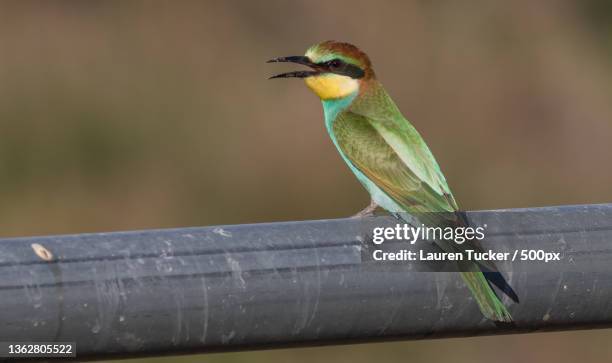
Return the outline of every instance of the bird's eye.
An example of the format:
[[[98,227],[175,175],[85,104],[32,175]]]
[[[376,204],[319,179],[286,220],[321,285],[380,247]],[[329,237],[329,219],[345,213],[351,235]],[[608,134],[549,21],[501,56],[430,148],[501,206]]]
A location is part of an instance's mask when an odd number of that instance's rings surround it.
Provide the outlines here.
[[[341,67],[342,63],[342,61],[338,59],[334,59],[328,62],[329,66],[329,67],[333,69],[337,69]]]

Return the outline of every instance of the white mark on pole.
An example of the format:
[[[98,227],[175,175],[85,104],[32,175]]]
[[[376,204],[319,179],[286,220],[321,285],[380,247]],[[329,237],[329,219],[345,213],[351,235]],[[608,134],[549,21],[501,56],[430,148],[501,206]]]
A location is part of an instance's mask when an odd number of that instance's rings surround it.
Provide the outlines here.
[[[215,233],[224,237],[232,237],[232,236],[231,232],[225,230],[222,228],[218,227],[214,229],[213,228],[213,233]]]

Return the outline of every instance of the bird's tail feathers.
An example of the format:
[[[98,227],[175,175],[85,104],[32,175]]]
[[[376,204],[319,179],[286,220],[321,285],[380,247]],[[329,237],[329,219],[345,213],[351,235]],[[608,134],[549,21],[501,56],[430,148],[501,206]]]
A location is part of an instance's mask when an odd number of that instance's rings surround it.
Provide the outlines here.
[[[493,272],[483,271],[484,276],[487,281],[491,284],[495,286],[515,303],[519,303],[519,297],[510,285],[504,278],[500,272]]]
[[[478,268],[478,266],[474,264],[469,264],[475,267],[475,271],[470,271],[460,272],[463,279],[475,298],[481,311],[485,317],[491,320],[507,323],[512,323],[512,318],[506,307],[501,301],[492,288],[482,272]]]

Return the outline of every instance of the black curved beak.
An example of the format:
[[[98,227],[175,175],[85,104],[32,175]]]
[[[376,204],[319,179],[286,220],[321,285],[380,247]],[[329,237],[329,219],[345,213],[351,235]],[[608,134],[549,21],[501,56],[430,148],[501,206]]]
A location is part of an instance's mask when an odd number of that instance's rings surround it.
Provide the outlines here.
[[[290,56],[286,57],[282,57],[269,60],[267,63],[285,62],[289,62],[294,63],[305,65],[314,69],[317,69],[317,64],[313,63],[308,57],[304,56]],[[315,70],[311,71],[296,71],[279,74],[271,77],[268,79],[281,78],[289,78],[293,77],[298,78],[304,78],[318,74],[320,73]]]

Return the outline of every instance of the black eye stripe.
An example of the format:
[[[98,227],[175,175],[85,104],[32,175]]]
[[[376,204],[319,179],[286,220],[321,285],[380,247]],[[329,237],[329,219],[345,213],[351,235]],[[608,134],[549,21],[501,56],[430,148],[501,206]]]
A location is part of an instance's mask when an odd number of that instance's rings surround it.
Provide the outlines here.
[[[357,66],[350,64],[346,64],[344,71],[344,74],[351,77],[352,78],[360,78],[364,77],[365,73],[362,69]]]
[[[330,72],[337,74],[348,76],[356,79],[361,78],[365,76],[365,72],[361,68],[357,66],[343,61],[339,59],[331,59],[333,60],[318,64]]]

